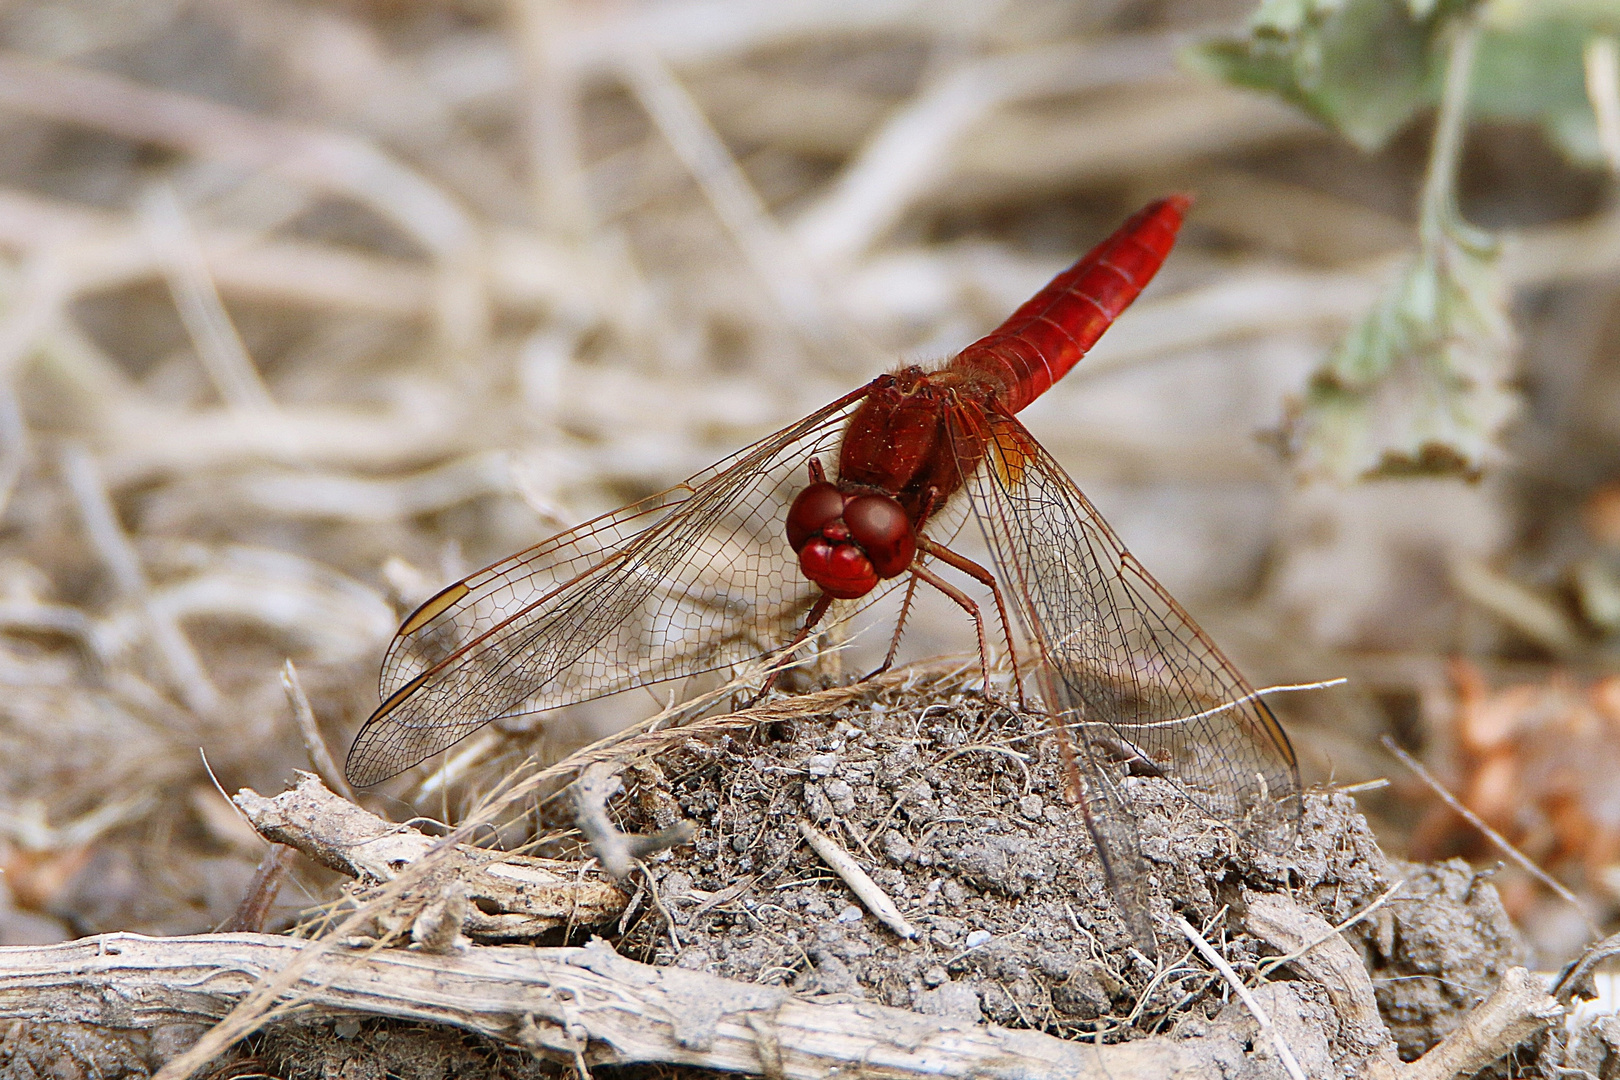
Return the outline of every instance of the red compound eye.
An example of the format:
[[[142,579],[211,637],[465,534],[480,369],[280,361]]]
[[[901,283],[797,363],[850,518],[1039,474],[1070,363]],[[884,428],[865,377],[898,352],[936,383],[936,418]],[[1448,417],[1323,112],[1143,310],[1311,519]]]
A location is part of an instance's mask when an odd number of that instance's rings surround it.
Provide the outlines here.
[[[801,566],[807,577],[835,599],[854,599],[863,596],[876,586],[878,578],[870,562],[858,547],[848,544],[832,545],[821,539],[813,539],[800,552]]]
[[[853,540],[864,550],[879,578],[886,579],[900,575],[911,565],[916,553],[916,544],[911,524],[904,511],[894,499],[882,495],[862,495],[849,500],[843,508],[843,519],[848,526]]]
[[[788,514],[786,526],[790,546],[797,554],[826,525],[840,517],[844,509],[845,497],[833,483],[822,481],[807,486],[796,498]]]

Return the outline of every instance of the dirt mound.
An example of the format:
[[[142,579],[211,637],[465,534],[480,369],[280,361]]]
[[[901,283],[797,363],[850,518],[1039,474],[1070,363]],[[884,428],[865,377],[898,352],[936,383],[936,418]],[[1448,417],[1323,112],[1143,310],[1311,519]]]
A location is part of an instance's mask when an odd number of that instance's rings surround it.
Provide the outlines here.
[[[685,817],[700,826],[694,841],[649,865],[657,896],[641,887],[619,927],[618,946],[628,956],[792,989],[1105,1041],[1170,1030],[1213,1017],[1228,1004],[1226,988],[1171,927],[1176,912],[1204,931],[1242,975],[1279,950],[1244,929],[1244,905],[1253,895],[1282,893],[1331,925],[1351,920],[1401,881],[1405,882],[1350,933],[1378,987],[1378,1004],[1406,1057],[1416,1056],[1445,1034],[1522,951],[1493,890],[1459,862],[1420,869],[1385,858],[1349,795],[1309,793],[1296,843],[1285,851],[1256,850],[1196,810],[1164,779],[1128,776],[1121,781],[1137,814],[1161,956],[1155,963],[1135,948],[1103,874],[1081,811],[1063,799],[1058,745],[1043,719],[960,694],[926,705],[897,693],[870,706],[841,708],[823,719],[783,723],[749,735],[671,736],[664,747],[634,764],[612,808],[626,832],[652,832]],[[847,886],[804,841],[800,823],[810,824],[846,848],[920,933],[908,941],[865,909]]]

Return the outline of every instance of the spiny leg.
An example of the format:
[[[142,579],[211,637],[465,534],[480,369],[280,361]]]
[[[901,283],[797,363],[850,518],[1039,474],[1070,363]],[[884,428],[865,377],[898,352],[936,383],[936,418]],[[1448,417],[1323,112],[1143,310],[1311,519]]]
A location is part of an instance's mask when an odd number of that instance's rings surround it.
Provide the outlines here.
[[[1024,696],[1016,649],[1003,596],[996,578],[990,571],[969,559],[919,534],[917,538],[918,552],[931,555],[982,583],[991,590],[1008,648],[1018,706],[1021,710],[1028,711],[1028,706]],[[982,625],[979,629],[981,658],[987,660]],[[989,685],[990,675],[987,663],[984,671],[987,689]]]
[[[895,659],[903,632],[915,595],[917,578],[913,576],[908,582],[901,609],[892,635],[887,654],[881,665],[858,680],[864,682],[872,679],[888,671],[892,666]]]
[[[984,692],[985,698],[993,698],[990,688],[990,670],[988,660],[988,649],[983,617],[977,604],[963,592],[919,563],[914,563],[908,570],[914,577],[930,584],[965,610],[974,621],[982,670],[985,682]]]
[[[833,599],[829,594],[823,593],[816,601],[807,614],[804,622],[791,641],[777,652],[778,660],[774,662],[758,692],[750,700],[747,707],[751,708],[764,698],[773,686],[784,666],[796,649],[806,640],[828,611]]]

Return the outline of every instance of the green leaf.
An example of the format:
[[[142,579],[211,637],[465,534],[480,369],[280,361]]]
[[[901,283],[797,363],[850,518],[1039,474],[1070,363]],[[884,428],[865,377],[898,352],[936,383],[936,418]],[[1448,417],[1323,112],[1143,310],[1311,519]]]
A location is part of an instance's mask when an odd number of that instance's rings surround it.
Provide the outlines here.
[[[1376,149],[1435,97],[1439,67],[1433,57],[1433,40],[1441,20],[1430,3],[1428,17],[1418,17],[1404,0],[1265,0],[1252,17],[1247,38],[1211,41],[1195,47],[1186,57],[1192,65],[1234,84],[1274,93],[1312,113],[1364,150]]]
[[[1233,84],[1269,92],[1300,106],[1362,149],[1375,150],[1438,97],[1445,56],[1437,41],[1448,22],[1476,5],[1471,0],[1262,0],[1250,19],[1248,36],[1205,42],[1183,55],[1190,65]],[[1601,161],[1594,114],[1586,94],[1583,49],[1595,34],[1620,34],[1620,3],[1610,0],[1500,0],[1484,7],[1486,26],[1475,67],[1470,113],[1476,119],[1538,124],[1571,162],[1596,165]]]
[[[1518,408],[1518,396],[1508,383],[1512,375],[1515,337],[1505,315],[1505,289],[1498,271],[1496,251],[1458,226],[1446,230],[1431,252],[1415,256],[1385,291],[1368,315],[1315,374],[1290,423],[1290,442],[1301,473],[1344,481],[1380,476],[1443,473],[1474,475],[1503,457],[1498,438]]]
[[[1472,106],[1475,117],[1539,124],[1557,148],[1572,162],[1594,165],[1602,164],[1595,117],[1585,84],[1584,48],[1598,28],[1597,21],[1545,18],[1488,31],[1482,40],[1475,67]],[[1620,4],[1610,8],[1611,22],[1620,23]]]

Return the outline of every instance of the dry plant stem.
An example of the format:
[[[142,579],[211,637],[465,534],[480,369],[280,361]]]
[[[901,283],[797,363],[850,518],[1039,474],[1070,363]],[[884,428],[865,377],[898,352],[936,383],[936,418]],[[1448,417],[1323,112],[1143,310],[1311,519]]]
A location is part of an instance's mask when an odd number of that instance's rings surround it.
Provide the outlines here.
[[[1173,72],[1174,46],[1168,34],[1133,38],[1114,37],[1099,45],[1065,45],[966,62],[937,78],[894,115],[866,142],[829,191],[797,219],[792,231],[816,265],[835,265],[852,261],[899,221],[905,210],[948,175],[950,158],[959,140],[997,108],[1024,97],[1059,95]]]
[[[614,880],[623,880],[634,866],[627,837],[614,826],[607,813],[607,802],[623,788],[619,775],[622,767],[608,762],[595,762],[585,768],[571,786],[575,807],[575,821],[604,869]]]
[[[1380,740],[1384,748],[1404,764],[1453,810],[1475,827],[1511,859],[1574,908],[1586,924],[1592,938],[1598,938],[1601,932],[1576,896],[1521,852],[1509,841],[1470,810],[1448,790],[1418,761],[1399,747],[1389,736],[1385,735]]]
[[[684,820],[653,833],[630,835],[626,836],[626,847],[631,857],[636,860],[642,860],[660,852],[689,843],[697,835],[698,827],[692,820]]]
[[[431,280],[419,264],[398,259],[367,255],[326,245],[282,238],[268,239],[251,232],[213,227],[198,227],[195,240],[210,277],[222,290],[272,301],[407,318],[431,312]],[[159,272],[158,259],[146,237],[120,215],[19,191],[0,189],[0,245],[35,255],[47,252],[65,261],[65,290],[75,294],[113,288]]]
[[[1177,926],[1203,958],[1216,968],[1256,1021],[1261,1031],[1273,1045],[1278,1056],[1292,1080],[1306,1080],[1305,1075],[1290,1047],[1275,1028],[1266,1012],[1226,961],[1179,912],[1175,917]]]
[[[434,902],[453,887],[477,905],[465,914],[465,932],[473,938],[495,942],[531,939],[562,925],[596,926],[618,917],[626,902],[624,894],[579,863],[506,853],[454,843],[446,853],[436,854],[437,864],[418,878],[397,905],[373,904],[371,895],[361,896],[387,931],[408,924],[416,916],[411,907]],[[321,864],[367,882],[387,882],[408,876],[412,868],[441,850],[443,844],[407,826],[389,823],[324,789],[316,777],[301,773],[297,787],[268,800],[245,788],[232,800],[265,839],[293,846]]]
[[[624,959],[599,942],[583,948],[472,947],[452,956],[409,950],[361,950],[329,945],[316,951],[288,938],[242,934],[163,939],[115,933],[56,946],[0,948],[0,1016],[128,1028],[215,1020],[249,995],[275,990],[275,1003],[307,1020],[359,1013],[456,1025],[570,1064],[578,1053],[588,1065],[647,1063],[679,1064],[758,1074],[780,1063],[783,1078],[813,1080],[847,1072],[878,1080],[1059,1077],[1077,1080],[1130,1077],[1213,1077],[1243,1056],[1236,1032],[1203,1039],[1148,1039],[1108,1046],[1069,1042],[1036,1032],[963,1023],[870,1004],[826,1005],[794,998],[781,988],[744,984],[682,969],[649,967]],[[166,1080],[186,1076],[223,1045],[208,1037],[158,1074]],[[755,1025],[767,1026],[773,1036],[761,1040]]]
[[[506,0],[527,85],[523,96],[530,179],[539,220],[550,234],[574,240],[586,239],[592,231],[593,215],[586,188],[579,128],[580,80],[575,59],[563,48],[574,36],[573,5],[567,0]]]
[[[1400,1080],[1451,1080],[1472,1075],[1562,1017],[1564,1010],[1548,993],[1540,977],[1519,966],[1508,970],[1496,990],[1482,1003],[1469,1013],[1462,1024],[1427,1053],[1401,1070]]]
[[[1597,996],[1597,991],[1590,978],[1596,966],[1620,954],[1620,933],[1591,944],[1558,978],[1550,990],[1561,1004],[1569,1005],[1576,996],[1592,998]]]
[[[707,119],[668,67],[649,51],[629,51],[624,58],[622,70],[627,85],[696,181],[786,318],[801,336],[812,343],[830,339],[829,329],[839,323],[793,240],[782,230]]]
[[[335,793],[350,803],[358,803],[356,795],[333,758],[325,739],[321,732],[293,662],[289,659],[284,662],[281,677],[283,688],[295,717],[310,760],[320,778]]]
[[[145,606],[151,638],[174,687],[191,710],[202,717],[216,716],[223,702],[180,624],[153,603],[139,556],[118,521],[117,516],[93,458],[85,447],[71,442],[63,447],[60,459],[64,477],[75,500],[88,539],[112,577],[116,590],[125,599]]]
[[[291,1006],[288,995],[312,968],[318,968],[340,941],[367,925],[375,915],[371,907],[384,905],[402,897],[415,882],[423,878],[454,849],[447,839],[392,882],[386,884],[367,906],[355,911],[323,938],[303,943],[288,942],[292,947],[274,965],[258,968],[256,976],[250,976],[226,1008],[219,1011],[222,1017],[194,1045],[165,1064],[152,1080],[185,1080],[225,1050]]]
[[[218,929],[221,933],[263,931],[265,918],[279,893],[282,884],[296,858],[297,850],[287,845],[272,843],[259,863],[246,893],[231,917]]]
[[[802,819],[798,824],[798,830],[812,849],[845,883],[870,912],[903,939],[912,940],[920,937],[920,932],[907,921],[894,902],[841,845]]]
[[[0,107],[102,130],[130,140],[158,143],[251,170],[268,170],[323,191],[355,198],[411,235],[436,255],[440,266],[436,306],[440,331],[452,347],[469,347],[485,337],[489,316],[479,267],[482,239],[475,223],[458,204],[431,183],[369,142],[326,130],[290,125],[185,95],[155,90],[112,75],[38,61],[13,52],[0,55]]]
[[[1344,931],[1368,918],[1396,895],[1406,884],[1405,879],[1398,881],[1369,904],[1336,926],[1329,926],[1321,920],[1292,905],[1300,914],[1312,920],[1313,925],[1320,924],[1321,930],[1312,938],[1302,938],[1288,946],[1289,951],[1283,955],[1269,958],[1259,965],[1259,973],[1264,977],[1277,967],[1302,959],[1307,954],[1337,939]],[[1276,938],[1265,936],[1273,944],[1281,944]],[[1341,792],[1348,793],[1348,789],[1340,789]],[[1250,930],[1260,936],[1258,930]],[[1276,902],[1276,898],[1270,898],[1271,902]]]
[[[1576,657],[1585,650],[1581,632],[1557,604],[1542,594],[1498,572],[1477,557],[1464,557],[1456,559],[1450,569],[1450,580],[1463,596],[1560,657]]]
[[[9,506],[30,456],[30,442],[27,425],[20,408],[17,397],[9,380],[0,379],[0,519]]]
[[[940,32],[937,7],[921,0],[781,0],[763,5],[755,0],[678,0],[646,7],[577,6],[580,18],[573,36],[558,44],[558,51],[570,56],[583,77],[608,78],[628,48],[653,49],[671,65],[715,63],[749,51],[834,36],[902,29],[926,34]]]
[[[1378,1009],[1375,991],[1361,956],[1336,929],[1283,894],[1245,893],[1245,928],[1258,939],[1286,952],[1290,967],[1325,989],[1339,1021],[1341,1036],[1366,1048],[1387,1073],[1400,1067],[1394,1043]]]
[[[0,321],[0,375],[8,384],[12,382],[18,369],[39,340],[62,325],[65,305],[73,294],[73,273],[60,252],[47,246],[28,255],[21,268],[20,284],[11,298],[5,316]]]
[[[142,215],[178,311],[206,371],[221,399],[231,408],[266,411],[276,406],[220,297],[194,233],[171,186],[157,182],[148,188],[142,203]]]

